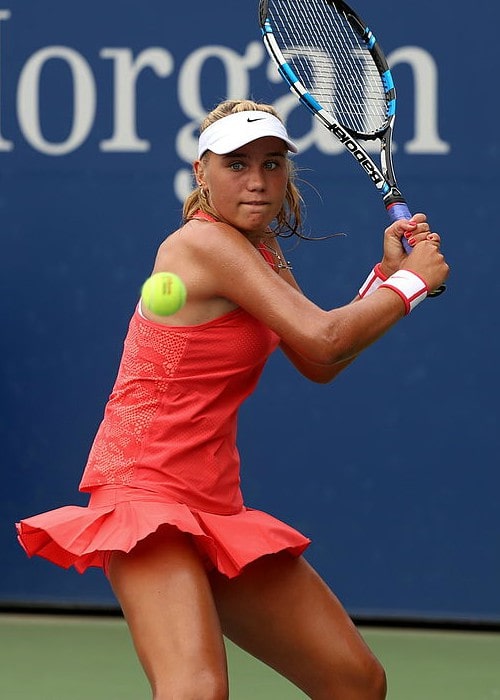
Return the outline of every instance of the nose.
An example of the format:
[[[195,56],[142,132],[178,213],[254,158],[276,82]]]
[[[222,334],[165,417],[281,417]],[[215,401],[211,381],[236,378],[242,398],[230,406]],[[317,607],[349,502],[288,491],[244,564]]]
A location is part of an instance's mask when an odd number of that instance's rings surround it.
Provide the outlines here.
[[[261,191],[265,189],[265,179],[263,171],[260,167],[252,167],[249,171],[249,175],[248,179],[247,184],[248,189],[252,191]]]

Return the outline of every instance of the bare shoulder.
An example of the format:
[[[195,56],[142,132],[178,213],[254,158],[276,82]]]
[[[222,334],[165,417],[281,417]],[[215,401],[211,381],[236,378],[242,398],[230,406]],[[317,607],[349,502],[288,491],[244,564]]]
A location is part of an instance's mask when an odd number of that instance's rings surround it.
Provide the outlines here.
[[[245,249],[251,250],[251,244],[236,228],[224,223],[199,220],[194,219],[189,221],[167,237],[160,247],[159,253],[168,252],[178,249],[182,250],[184,254],[190,254],[195,257],[201,256],[206,258],[221,252],[229,253],[235,246],[238,250]]]
[[[154,272],[171,272],[179,275],[184,282],[188,291],[188,301],[182,313],[178,317],[179,322],[186,319],[189,323],[205,321],[233,309],[240,304],[240,299],[235,299],[233,293],[239,269],[245,269],[245,260],[251,264],[251,256],[260,257],[255,249],[242,233],[227,224],[198,220],[191,220],[167,236],[158,249],[154,265]],[[170,317],[169,322],[175,320]]]
[[[223,293],[219,286],[230,270],[233,274],[249,266],[262,265],[262,259],[255,247],[242,233],[230,225],[218,222],[191,220],[168,236],[160,246],[155,264],[155,271],[169,270],[178,274],[205,280],[206,284],[217,294]]]

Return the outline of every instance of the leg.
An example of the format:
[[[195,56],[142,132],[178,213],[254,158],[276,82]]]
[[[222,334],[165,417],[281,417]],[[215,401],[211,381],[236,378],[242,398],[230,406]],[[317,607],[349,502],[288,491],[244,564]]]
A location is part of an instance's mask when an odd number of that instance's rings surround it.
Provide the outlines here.
[[[130,630],[137,653],[152,687],[154,700],[227,700],[228,694],[227,670],[224,643],[206,572],[195,547],[190,539],[172,527],[163,527],[140,543],[128,554],[115,552],[111,557],[109,569],[110,582],[119,601]]]
[[[263,558],[251,565],[236,579],[229,580],[216,573],[211,574],[212,586],[224,633],[235,643],[285,676],[314,700],[383,700],[386,695],[385,673],[362,639],[336,597],[303,558],[295,559],[286,554]]]

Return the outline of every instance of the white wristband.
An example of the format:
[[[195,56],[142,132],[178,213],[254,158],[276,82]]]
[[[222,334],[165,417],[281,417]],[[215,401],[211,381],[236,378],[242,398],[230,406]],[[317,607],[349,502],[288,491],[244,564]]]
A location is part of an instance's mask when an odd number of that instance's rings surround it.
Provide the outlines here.
[[[384,282],[378,286],[390,289],[398,294],[405,304],[406,315],[410,313],[419,303],[425,299],[428,293],[428,289],[424,280],[417,274],[408,270],[402,269],[393,274]]]
[[[358,293],[361,299],[368,296],[374,292],[388,279],[387,276],[382,273],[380,269],[380,263],[374,266],[374,267],[361,287]]]

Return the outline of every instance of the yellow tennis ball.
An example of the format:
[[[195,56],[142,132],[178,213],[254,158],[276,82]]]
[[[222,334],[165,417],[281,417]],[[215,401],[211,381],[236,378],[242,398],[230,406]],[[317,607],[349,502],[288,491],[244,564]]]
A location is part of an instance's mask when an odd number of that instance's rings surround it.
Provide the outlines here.
[[[186,300],[186,288],[180,277],[173,273],[167,272],[158,272],[149,277],[144,283],[141,290],[141,298],[146,308],[156,315],[162,316],[166,316],[174,314],[182,308]]]

